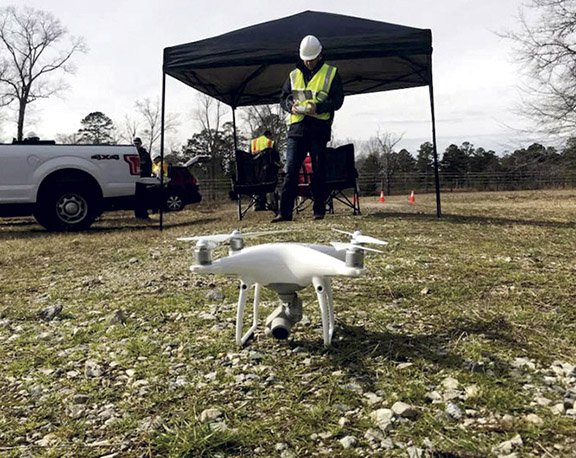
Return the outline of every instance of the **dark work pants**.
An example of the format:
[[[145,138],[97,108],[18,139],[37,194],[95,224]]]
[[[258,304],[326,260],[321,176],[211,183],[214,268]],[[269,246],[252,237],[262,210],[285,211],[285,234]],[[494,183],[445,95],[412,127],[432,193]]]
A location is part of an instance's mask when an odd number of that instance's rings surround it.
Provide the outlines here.
[[[134,213],[136,217],[144,217],[148,216],[148,201],[147,196],[148,198],[147,185],[140,183],[136,183],[135,196]]]
[[[300,170],[307,153],[310,153],[313,171],[311,185],[312,196],[314,201],[313,206],[313,211],[315,215],[325,215],[325,209],[326,192],[325,187],[325,179],[326,141],[306,137],[298,138],[289,137],[287,142],[286,161],[285,169],[286,173],[284,180],[280,202],[280,215],[285,219],[292,219],[294,205],[298,189],[298,183]]]

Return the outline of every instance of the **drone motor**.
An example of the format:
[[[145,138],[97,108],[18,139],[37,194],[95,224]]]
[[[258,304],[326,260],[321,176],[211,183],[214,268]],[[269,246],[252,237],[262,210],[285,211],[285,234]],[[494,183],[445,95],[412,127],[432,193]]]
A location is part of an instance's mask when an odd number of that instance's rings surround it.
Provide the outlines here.
[[[245,245],[244,240],[239,231],[234,231],[231,236],[229,240],[229,250],[230,254],[232,254],[239,251],[243,249]]]
[[[364,268],[364,250],[352,246],[346,250],[345,261],[347,267],[360,268]]]
[[[194,252],[194,256],[195,264],[200,265],[208,265],[212,264],[212,252],[213,248],[214,248],[210,242],[201,239],[197,243]]]

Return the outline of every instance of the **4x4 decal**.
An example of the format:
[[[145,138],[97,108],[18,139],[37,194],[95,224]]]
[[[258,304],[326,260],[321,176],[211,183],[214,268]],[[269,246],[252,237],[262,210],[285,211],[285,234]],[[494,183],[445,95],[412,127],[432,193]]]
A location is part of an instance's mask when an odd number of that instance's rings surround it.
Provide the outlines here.
[[[96,154],[91,156],[91,159],[100,160],[119,160],[119,155],[117,154]]]

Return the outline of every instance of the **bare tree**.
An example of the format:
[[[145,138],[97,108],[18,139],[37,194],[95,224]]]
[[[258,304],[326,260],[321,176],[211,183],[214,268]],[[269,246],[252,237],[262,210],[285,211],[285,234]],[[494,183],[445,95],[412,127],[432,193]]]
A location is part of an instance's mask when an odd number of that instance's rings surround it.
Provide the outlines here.
[[[199,107],[194,110],[194,117],[196,121],[201,127],[201,131],[206,136],[208,151],[205,151],[213,158],[208,165],[208,176],[212,181],[216,178],[219,165],[218,162],[218,145],[220,126],[224,115],[221,102],[201,93],[199,97]]]
[[[221,102],[204,94],[200,94],[198,107],[193,112],[194,120],[200,125],[201,129],[210,132],[215,132],[219,131],[224,114],[222,104]]]
[[[287,142],[287,126],[285,118],[285,114],[279,103],[274,105],[264,105],[247,107],[244,111],[243,117],[249,128],[251,137],[255,137],[262,134],[265,130],[269,130],[272,134],[277,150],[284,150]]]
[[[398,135],[387,132],[382,132],[379,130],[376,136],[369,140],[370,145],[369,147],[369,151],[375,148],[380,152],[381,162],[383,167],[381,189],[387,188],[386,189],[387,194],[390,194],[391,188],[391,178],[394,174],[395,170],[392,158],[395,146],[402,140],[402,135]]]
[[[0,53],[0,82],[7,78],[8,78],[8,65],[6,60],[2,58]],[[6,94],[0,91],[0,108],[9,105],[15,98],[10,94]],[[2,115],[3,118],[3,112]]]
[[[148,151],[152,154],[153,149],[159,140],[161,135],[161,109],[159,99],[152,101],[148,98],[136,101],[136,110],[143,120],[144,131],[143,132],[143,140],[145,140],[148,146]],[[166,134],[173,131],[179,126],[178,115],[173,113],[168,113],[165,115],[164,126],[164,130]]]
[[[507,31],[499,35],[511,40],[515,46],[514,53],[515,59],[520,63],[529,80],[522,89],[524,94],[521,107],[521,113],[536,123],[537,130],[549,134],[573,134],[576,123],[576,0],[530,0],[524,9],[520,11],[519,18],[520,29],[516,32]]]
[[[127,143],[132,143],[133,139],[137,136],[140,129],[140,125],[138,121],[126,114],[123,121],[118,130],[119,140],[123,141]]]
[[[60,92],[67,87],[63,81],[51,78],[59,71],[73,73],[72,59],[77,53],[86,52],[86,47],[83,38],[71,37],[58,19],[48,12],[27,7],[20,9],[13,7],[0,8],[0,53],[2,61],[0,67],[5,70],[0,73],[0,93],[4,101],[18,102],[17,135],[18,140],[22,140],[26,110],[28,104],[38,99],[47,98]]]
[[[159,99],[152,101],[148,98],[135,101],[136,116],[125,115],[121,125],[119,135],[121,140],[131,143],[134,137],[139,136],[151,154],[153,150],[156,146],[161,136],[161,109]],[[167,113],[165,117],[164,128],[165,133],[169,133],[175,131],[179,124],[178,115],[173,113]]]
[[[55,138],[57,143],[62,144],[76,144],[80,142],[80,136],[76,133],[68,134],[62,133],[58,133],[60,134],[56,134]]]

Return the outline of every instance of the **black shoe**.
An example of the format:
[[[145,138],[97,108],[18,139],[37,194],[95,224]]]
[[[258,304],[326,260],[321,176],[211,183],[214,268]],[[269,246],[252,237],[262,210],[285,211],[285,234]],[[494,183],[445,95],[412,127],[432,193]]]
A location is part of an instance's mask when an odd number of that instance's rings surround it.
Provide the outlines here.
[[[289,218],[291,219],[286,218],[281,215],[277,215],[276,217],[271,220],[271,223],[275,223],[279,222],[290,221],[293,219]]]
[[[324,219],[324,215],[322,214],[315,214],[313,218],[315,220],[322,220]]]
[[[142,220],[150,220],[150,219],[149,215],[145,214],[147,215],[136,215],[136,218]]]

